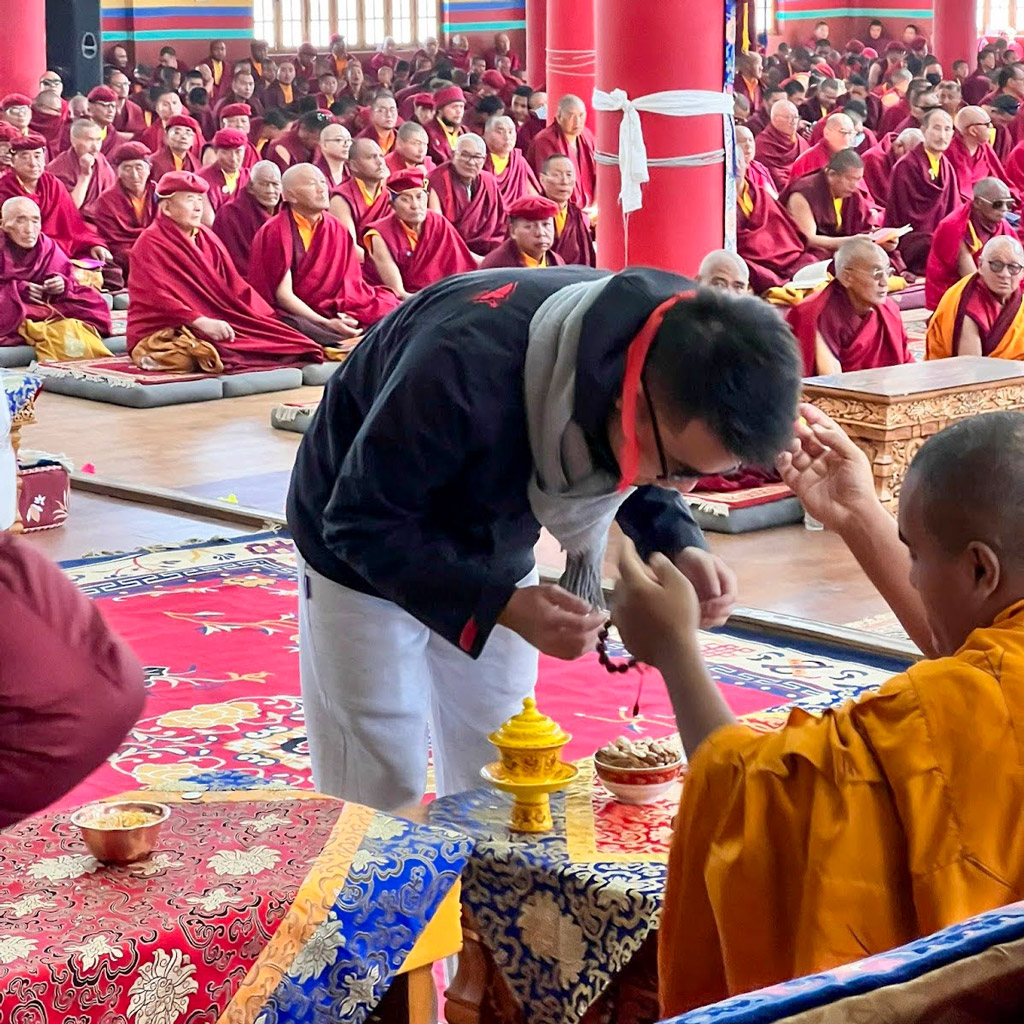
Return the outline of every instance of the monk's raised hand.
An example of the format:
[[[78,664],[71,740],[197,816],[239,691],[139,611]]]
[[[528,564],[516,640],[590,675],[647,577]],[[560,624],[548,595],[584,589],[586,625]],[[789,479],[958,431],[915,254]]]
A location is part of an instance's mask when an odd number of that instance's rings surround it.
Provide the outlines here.
[[[42,284],[31,282],[26,283],[26,290],[29,300],[34,303],[41,303],[45,297]]]
[[[96,161],[95,155],[91,153],[83,153],[79,158],[79,171],[81,175],[87,177],[92,174]]]

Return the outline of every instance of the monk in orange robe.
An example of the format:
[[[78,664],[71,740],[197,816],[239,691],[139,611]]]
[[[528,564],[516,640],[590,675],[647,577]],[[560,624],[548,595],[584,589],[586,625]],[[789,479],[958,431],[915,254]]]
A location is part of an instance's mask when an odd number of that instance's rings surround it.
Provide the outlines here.
[[[449,85],[437,90],[433,96],[436,107],[436,115],[424,125],[429,138],[428,153],[436,166],[450,160],[458,138],[466,132],[463,122],[466,107],[465,96],[462,89],[454,85]]]
[[[826,970],[878,953],[1018,899],[1024,885],[1024,845],[1017,841],[1024,790],[1024,756],[1019,742],[1024,716],[1024,562],[1019,547],[1019,511],[1024,498],[1024,414],[1006,411],[967,418],[928,440],[915,458],[902,486],[898,523],[878,502],[868,458],[816,407],[804,405],[791,448],[777,460],[782,478],[816,519],[841,537],[924,653],[925,659],[857,701],[818,715],[795,709],[782,729],[762,734],[736,722],[703,664],[697,638],[698,604],[691,586],[663,556],[654,554],[646,568],[628,543],[620,560],[621,579],[613,601],[613,620],[630,652],[663,673],[689,763],[672,843],[659,939],[660,1011],[669,1017],[735,994]]]
[[[386,90],[381,90],[374,99],[370,111],[370,123],[355,136],[359,138],[367,138],[376,141],[385,155],[391,152],[396,142],[396,127],[399,121],[397,105],[393,94]]]
[[[764,98],[764,91],[761,84],[762,60],[760,53],[749,51],[740,51],[736,57],[736,74],[734,82],[734,94],[746,97],[752,114],[762,109]]]
[[[1021,287],[1024,271],[1024,250],[1016,237],[999,235],[990,239],[982,249],[977,272],[964,278],[947,291],[940,302],[929,324],[926,341],[926,359],[934,359],[965,355],[1024,360],[1024,316]]]
[[[242,132],[232,129],[220,129],[213,137],[212,144],[215,154],[215,162],[203,168],[198,174],[211,186],[207,196],[208,210],[203,222],[210,226],[219,208],[245,187],[250,173],[244,165],[248,139]]]
[[[155,150],[151,162],[155,180],[159,180],[164,174],[176,171],[198,172],[202,169],[201,157],[196,151],[196,140],[202,138],[199,123],[189,114],[179,114],[169,118],[165,124],[161,147]]]
[[[385,162],[390,174],[416,167],[422,167],[428,175],[436,168],[428,153],[429,138],[426,131],[420,123],[414,120],[405,122],[397,129],[395,146],[387,156]]]
[[[790,180],[794,163],[808,148],[807,142],[797,133],[800,119],[796,106],[788,100],[782,100],[772,107],[769,125],[756,136],[755,151],[757,161],[769,169],[779,193],[786,188]]]
[[[72,123],[70,131],[70,147],[46,165],[46,171],[58,178],[67,189],[76,207],[81,210],[89,217],[89,212],[101,193],[112,186],[116,180],[116,175],[109,161],[102,151],[101,128],[91,119],[78,119]]]
[[[282,177],[277,165],[270,161],[263,160],[253,166],[247,185],[218,210],[211,229],[223,243],[240,275],[248,280],[251,248],[253,241],[262,226],[278,212],[282,191]]]
[[[593,205],[596,195],[596,161],[594,136],[586,126],[586,107],[579,97],[569,94],[559,100],[554,122],[536,134],[528,150],[528,160],[535,172],[539,172],[548,157],[555,154],[567,155],[573,162],[576,172],[576,189],[571,199],[584,209]]]

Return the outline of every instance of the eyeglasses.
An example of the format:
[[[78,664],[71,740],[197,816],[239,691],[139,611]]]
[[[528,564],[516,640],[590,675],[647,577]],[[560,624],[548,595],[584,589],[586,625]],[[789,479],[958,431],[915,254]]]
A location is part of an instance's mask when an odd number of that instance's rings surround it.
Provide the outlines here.
[[[889,278],[894,275],[894,268],[890,265],[885,267],[873,270],[864,269],[864,272],[878,283],[888,282]]]
[[[676,483],[687,482],[699,478],[702,474],[688,466],[670,473],[662,441],[661,433],[646,380],[641,374],[641,386],[648,410],[654,439],[660,463],[661,472],[656,479],[668,483]]]
[[[983,197],[976,197],[982,202],[990,206],[995,210],[1013,210],[1017,205],[1017,201],[1012,198],[997,200],[989,200]]]
[[[996,273],[1000,273],[1005,270],[1013,277],[1019,276],[1024,270],[1024,266],[1018,263],[1007,263],[1003,261],[990,259],[987,262],[990,269]]]
[[[60,79],[42,79],[40,84],[44,86],[58,86],[62,84]]]
[[[965,130],[975,127],[979,127],[992,128],[992,121],[986,121],[984,122],[975,122],[971,124],[963,126]]]

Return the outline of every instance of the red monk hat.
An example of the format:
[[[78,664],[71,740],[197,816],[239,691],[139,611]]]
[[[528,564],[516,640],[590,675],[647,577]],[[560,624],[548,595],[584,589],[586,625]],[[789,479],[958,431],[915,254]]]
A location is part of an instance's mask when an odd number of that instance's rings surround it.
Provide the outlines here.
[[[457,86],[453,85],[440,89],[433,94],[434,102],[438,110],[449,104],[456,102],[465,102],[465,96],[462,89]]]
[[[540,221],[554,218],[559,211],[559,207],[557,203],[543,196],[535,195],[527,195],[521,197],[510,204],[507,208],[507,215],[510,220],[518,218],[533,221]]]
[[[481,79],[481,83],[497,89],[502,89],[507,85],[504,77],[498,70],[491,70],[485,71]]]
[[[413,95],[413,102],[414,106],[426,107],[431,109],[435,109],[436,103],[434,96],[426,91]]]
[[[167,120],[164,127],[168,128],[176,126],[181,126],[189,128],[199,135],[201,130],[197,121],[189,115],[184,114],[180,114],[174,116]]]
[[[867,59],[873,60],[878,58],[878,52],[874,48],[870,47],[865,47],[862,53],[862,56]]]
[[[848,42],[846,47],[847,53],[854,54],[862,54],[865,49],[865,44],[859,40],[853,39]]]
[[[47,146],[47,140],[42,136],[35,133],[30,133],[27,135],[18,135],[11,143],[11,152],[23,152],[41,149],[45,150]]]
[[[160,179],[156,187],[156,195],[158,199],[165,199],[179,192],[188,192],[200,194],[206,194],[209,190],[209,185],[207,181],[195,174],[183,171],[166,172]]]
[[[248,117],[252,117],[252,109],[247,103],[234,103],[226,106],[221,109],[220,116],[222,120],[229,117],[239,117],[243,116]]]
[[[904,48],[900,43],[894,42],[890,42],[885,48],[884,52],[887,56],[889,55],[904,54]]]
[[[6,110],[11,107],[22,106],[32,107],[32,99],[25,94],[15,93],[4,96],[0,103],[0,110]]]
[[[135,160],[148,160],[151,155],[151,150],[143,143],[134,141],[121,144],[116,148],[110,162],[115,167],[120,166],[122,163]]]
[[[17,139],[22,138],[21,133],[12,125],[5,121],[0,121],[0,142],[7,143],[11,143]]]
[[[405,169],[391,175],[386,181],[386,186],[394,196],[402,193],[421,189],[426,190],[430,187],[423,167],[414,167]]]
[[[221,129],[217,131],[212,140],[212,145],[216,148],[232,149],[243,148],[247,145],[248,139],[244,132],[234,129]]]
[[[118,97],[114,90],[107,86],[102,85],[94,87],[88,94],[87,98],[89,102],[101,102],[106,103],[117,102]]]
[[[918,50],[927,48],[928,44],[928,39],[922,35],[918,35],[913,38],[910,45],[912,50]]]

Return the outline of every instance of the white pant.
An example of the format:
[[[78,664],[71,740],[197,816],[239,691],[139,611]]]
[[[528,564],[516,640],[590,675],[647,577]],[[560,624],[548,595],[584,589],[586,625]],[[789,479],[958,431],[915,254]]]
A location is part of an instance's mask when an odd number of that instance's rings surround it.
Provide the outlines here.
[[[538,663],[538,651],[511,630],[496,625],[478,659],[474,660],[390,601],[358,592],[319,575],[299,558],[299,607],[300,675],[314,783],[320,792],[387,811],[420,800],[425,792],[429,735],[433,747],[436,791],[440,796],[480,785],[479,769],[499,756],[486,737],[522,707],[522,699],[534,692]],[[536,583],[536,571],[521,584]]]

